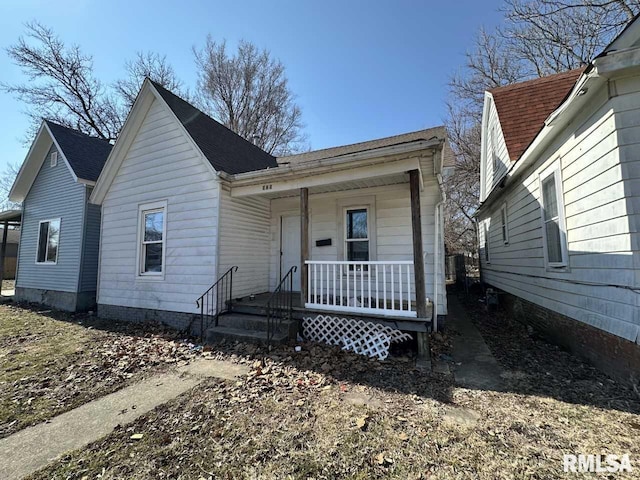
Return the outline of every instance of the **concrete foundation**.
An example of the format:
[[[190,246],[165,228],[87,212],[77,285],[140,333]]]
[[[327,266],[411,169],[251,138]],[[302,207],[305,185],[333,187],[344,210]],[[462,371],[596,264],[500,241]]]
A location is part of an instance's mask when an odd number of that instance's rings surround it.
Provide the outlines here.
[[[20,287],[16,287],[15,292],[15,301],[20,302],[35,303],[51,307],[59,310],[73,312],[86,311],[95,309],[96,303],[96,292],[68,292]]]

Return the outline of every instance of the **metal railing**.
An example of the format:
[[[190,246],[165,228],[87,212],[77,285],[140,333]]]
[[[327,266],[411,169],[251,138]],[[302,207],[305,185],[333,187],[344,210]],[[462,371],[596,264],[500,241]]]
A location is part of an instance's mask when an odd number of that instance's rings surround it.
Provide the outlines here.
[[[413,261],[306,261],[308,273],[308,289],[305,307],[325,310],[386,315],[391,316],[417,317],[415,306],[415,292],[412,286],[413,270]]]
[[[281,280],[279,284],[271,295],[266,305],[267,325],[267,344],[270,345],[276,331],[280,330],[283,321],[288,321],[292,319],[293,303],[293,274],[297,271],[297,267],[293,265]]]
[[[218,326],[218,319],[221,314],[232,310],[232,299],[233,273],[238,270],[238,266],[232,266],[197,300],[197,305],[200,310],[200,337],[203,338],[206,330],[213,322],[214,326]]]

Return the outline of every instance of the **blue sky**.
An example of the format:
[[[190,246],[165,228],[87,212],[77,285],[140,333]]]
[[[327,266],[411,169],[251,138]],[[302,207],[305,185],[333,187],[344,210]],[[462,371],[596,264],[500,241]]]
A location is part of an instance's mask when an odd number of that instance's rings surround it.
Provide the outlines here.
[[[124,62],[137,52],[151,50],[166,55],[186,85],[194,86],[196,74],[191,47],[203,44],[207,34],[218,40],[226,39],[232,47],[242,38],[268,50],[285,64],[290,84],[302,109],[311,147],[315,149],[367,140],[438,125],[444,121],[447,78],[464,63],[464,54],[472,45],[474,34],[480,26],[491,27],[500,21],[499,0],[415,1],[402,0],[282,1],[108,0],[18,0],[2,2],[0,10],[0,80],[9,83],[23,81],[19,70],[11,64],[4,50],[23,33],[25,21],[37,20],[52,28],[68,44],[76,43],[93,56],[96,73],[107,84],[121,76]],[[20,143],[28,124],[23,106],[6,93],[0,93],[0,172],[11,162],[22,162],[28,148]]]

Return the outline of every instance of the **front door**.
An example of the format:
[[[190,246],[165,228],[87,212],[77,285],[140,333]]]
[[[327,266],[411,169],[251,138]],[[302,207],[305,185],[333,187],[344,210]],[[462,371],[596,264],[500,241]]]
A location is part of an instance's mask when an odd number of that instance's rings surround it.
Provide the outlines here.
[[[290,216],[281,216],[281,277],[287,273],[292,266],[298,266],[297,272],[294,274],[293,283],[293,291],[300,291],[300,274],[301,270],[300,265],[301,254],[300,243],[300,215],[292,215]]]

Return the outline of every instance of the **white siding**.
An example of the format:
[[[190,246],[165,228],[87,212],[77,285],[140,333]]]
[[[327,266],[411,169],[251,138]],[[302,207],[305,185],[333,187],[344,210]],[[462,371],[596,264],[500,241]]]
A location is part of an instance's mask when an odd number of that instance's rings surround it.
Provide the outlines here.
[[[186,135],[172,113],[160,101],[154,100],[129,150],[103,203],[101,258],[98,303],[192,313],[197,312],[195,300],[216,280],[216,263],[219,187],[214,173]],[[140,204],[167,200],[166,229],[166,262],[164,279],[158,281],[137,276],[138,208]]]
[[[245,198],[232,198],[229,193],[229,187],[222,183],[221,188],[220,223],[219,271],[221,275],[232,266],[238,266],[238,270],[233,277],[233,297],[240,297],[255,293],[261,293],[269,290],[269,261],[270,235],[270,203],[269,199],[257,196]]]
[[[483,181],[481,201],[484,201],[489,194],[502,178],[506,172],[510,164],[510,160],[495,104],[490,100],[486,108],[485,129],[483,133],[485,137],[483,146],[484,150],[482,158],[482,181]],[[496,160],[494,169],[494,156]]]
[[[625,183],[623,172],[637,171],[639,130],[640,94],[632,93],[609,99],[605,90],[591,103],[592,109],[581,114],[553,142],[536,163],[525,172],[516,185],[508,189],[480,220],[490,219],[490,265],[481,254],[482,269],[485,281],[508,292],[567,316],[633,341],[640,335],[639,295],[629,289],[589,284],[594,283],[638,287],[638,247],[633,245],[636,228],[630,224],[630,192],[638,192],[629,181]],[[563,188],[569,257],[568,269],[552,269],[545,265],[544,258],[538,174],[555,161],[560,161]],[[500,228],[500,207],[505,200],[508,211],[509,244],[504,246]],[[624,169],[620,162],[621,154],[625,162]],[[623,125],[631,120],[633,126]]]
[[[394,185],[320,194],[309,194],[311,252],[311,260],[345,260],[342,245],[344,241],[343,220],[344,208],[350,206],[372,205],[375,213],[375,231],[371,241],[372,260],[413,260],[410,195],[409,183]],[[436,179],[429,173],[434,171],[431,157],[423,160],[424,189],[421,193],[421,201],[424,257],[427,297],[433,301],[434,283],[434,265],[435,205],[441,200]],[[282,215],[299,215],[299,197],[271,200],[271,254],[269,287],[273,289],[279,280],[280,264],[280,219]],[[446,293],[444,289],[444,272],[441,264],[439,275],[438,295],[441,315],[446,314]],[[332,239],[331,246],[316,247],[316,241],[322,239]],[[413,270],[411,270],[412,298],[415,298]],[[439,254],[443,254],[444,246],[441,245]]]

